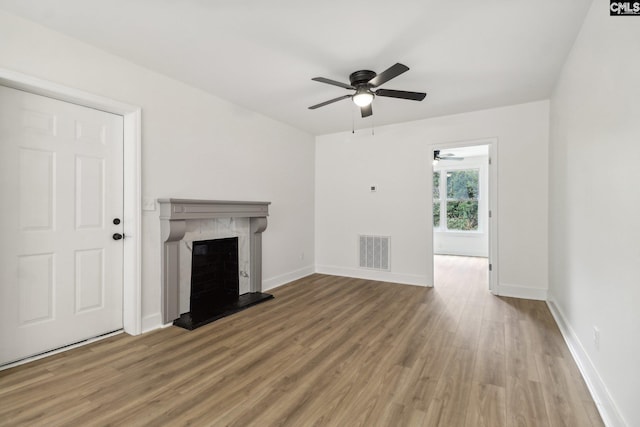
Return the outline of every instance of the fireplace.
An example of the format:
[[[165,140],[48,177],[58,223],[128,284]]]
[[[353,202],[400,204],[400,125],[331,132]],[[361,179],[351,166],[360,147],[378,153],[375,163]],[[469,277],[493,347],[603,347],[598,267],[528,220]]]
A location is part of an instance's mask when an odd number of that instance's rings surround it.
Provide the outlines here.
[[[162,241],[162,312],[164,324],[172,323],[190,330],[273,297],[262,292],[262,233],[267,228],[268,202],[255,202],[179,199],[159,199]],[[210,243],[219,240],[227,242],[235,240],[235,249],[231,249],[235,261],[224,261],[236,265],[229,269],[234,278],[222,280],[236,283],[232,298],[226,292],[196,290],[193,295],[199,294],[202,298],[192,300],[192,268],[207,258],[210,254],[220,250],[214,247],[225,242]],[[217,292],[221,299],[212,297]],[[209,278],[210,273],[204,275]]]

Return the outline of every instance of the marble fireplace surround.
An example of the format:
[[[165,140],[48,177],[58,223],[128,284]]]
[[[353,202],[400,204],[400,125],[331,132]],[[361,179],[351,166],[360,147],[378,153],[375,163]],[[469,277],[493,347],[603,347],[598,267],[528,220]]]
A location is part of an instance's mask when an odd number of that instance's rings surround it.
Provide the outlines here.
[[[249,241],[250,251],[249,278],[249,292],[262,292],[262,233],[267,227],[268,206],[271,202],[176,199],[159,199],[162,247],[162,315],[164,324],[168,324],[180,317],[179,296],[180,266],[180,243],[184,236],[187,228],[187,221],[223,218],[249,218]]]

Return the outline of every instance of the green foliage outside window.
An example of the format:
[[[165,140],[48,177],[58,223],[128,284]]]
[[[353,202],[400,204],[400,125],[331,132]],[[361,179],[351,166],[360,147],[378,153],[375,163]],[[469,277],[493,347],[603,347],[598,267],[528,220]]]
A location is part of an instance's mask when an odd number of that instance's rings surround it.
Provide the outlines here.
[[[433,202],[433,223],[434,227],[439,227],[440,225],[440,207],[441,205],[439,201],[437,202]]]
[[[440,172],[434,172],[433,175],[433,227],[440,227],[440,194],[439,186],[440,184]]]
[[[466,170],[452,170],[446,172],[446,226],[447,230],[468,231],[478,230],[478,207],[479,185],[479,170],[475,169],[470,169]],[[440,178],[442,172],[434,172],[434,182],[433,207],[434,227],[440,227],[441,206],[439,190]]]
[[[447,171],[447,200],[456,200],[477,199],[478,195],[478,185],[479,171],[473,169],[469,170]]]
[[[470,231],[478,229],[478,201],[447,201],[447,228],[450,230],[457,230]]]

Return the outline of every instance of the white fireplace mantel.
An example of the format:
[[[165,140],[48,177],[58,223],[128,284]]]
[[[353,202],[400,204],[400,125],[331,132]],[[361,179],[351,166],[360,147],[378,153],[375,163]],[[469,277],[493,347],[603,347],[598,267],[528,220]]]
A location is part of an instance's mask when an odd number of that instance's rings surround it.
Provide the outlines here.
[[[267,226],[268,207],[271,202],[202,200],[182,199],[158,199],[160,210],[162,249],[162,310],[163,322],[167,324],[180,317],[179,302],[179,279],[180,275],[179,248],[179,243],[185,235],[187,221],[222,218],[250,218],[250,292],[262,292],[262,233]]]

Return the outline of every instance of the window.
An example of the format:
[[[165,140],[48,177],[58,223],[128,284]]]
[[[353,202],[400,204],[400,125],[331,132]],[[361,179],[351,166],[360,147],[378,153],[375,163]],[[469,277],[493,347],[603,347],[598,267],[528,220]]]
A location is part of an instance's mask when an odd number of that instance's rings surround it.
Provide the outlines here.
[[[434,172],[433,182],[433,209],[434,227],[444,231],[478,231],[479,169],[465,169],[463,170],[443,170]],[[447,199],[443,201],[443,192]],[[446,221],[441,220],[446,217]]]

